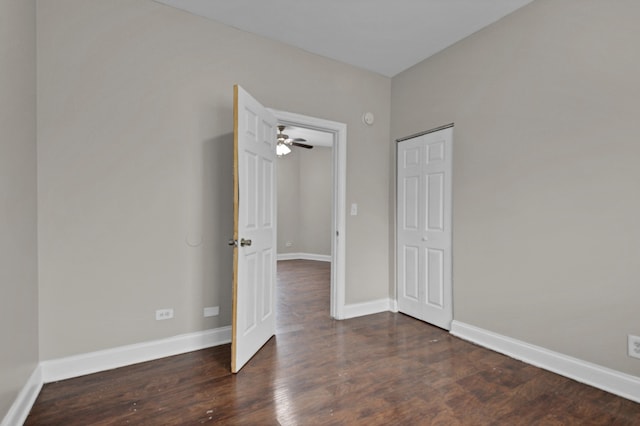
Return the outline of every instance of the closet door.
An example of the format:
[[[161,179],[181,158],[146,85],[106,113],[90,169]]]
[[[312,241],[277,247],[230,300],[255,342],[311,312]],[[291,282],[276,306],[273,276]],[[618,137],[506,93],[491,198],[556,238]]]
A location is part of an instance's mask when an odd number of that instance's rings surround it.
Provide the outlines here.
[[[442,328],[450,330],[453,315],[452,296],[452,143],[453,127],[449,127],[398,142],[397,149],[397,281],[397,299],[399,311]]]

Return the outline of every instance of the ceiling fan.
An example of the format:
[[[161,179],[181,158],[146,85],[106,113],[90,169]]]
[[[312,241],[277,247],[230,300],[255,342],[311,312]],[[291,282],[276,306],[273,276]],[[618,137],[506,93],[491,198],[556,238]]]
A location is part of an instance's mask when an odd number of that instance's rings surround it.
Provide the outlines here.
[[[301,142],[306,142],[306,140],[302,138],[289,138],[289,136],[283,133],[286,126],[282,125],[278,125],[277,144],[276,151],[278,156],[282,156],[291,153],[291,146],[294,146],[308,149],[312,149],[314,147],[311,145],[305,144]]]

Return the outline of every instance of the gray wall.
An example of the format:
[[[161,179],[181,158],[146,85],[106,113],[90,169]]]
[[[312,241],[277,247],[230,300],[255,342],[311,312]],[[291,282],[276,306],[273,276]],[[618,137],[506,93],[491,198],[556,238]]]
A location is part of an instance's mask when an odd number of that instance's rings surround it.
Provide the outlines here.
[[[40,355],[43,360],[161,338],[230,324],[232,252],[225,243],[232,233],[232,85],[238,83],[269,107],[348,124],[347,165],[347,200],[358,194],[360,214],[347,220],[346,302],[354,303],[388,297],[388,232],[372,233],[371,229],[388,229],[390,102],[390,79],[289,47],[147,0],[57,0],[38,3],[39,171]],[[175,308],[174,320],[156,322],[153,311],[167,307]],[[379,117],[374,128],[366,128],[359,120],[365,109]],[[202,318],[202,307],[220,305],[220,317]]]
[[[301,252],[298,246],[299,242],[300,216],[299,198],[300,190],[300,167],[299,150],[294,150],[286,156],[277,159],[278,210],[277,214],[278,232],[278,245],[277,250],[278,254]],[[292,247],[285,247],[288,241],[292,243]]]
[[[454,238],[454,316],[457,320],[636,376],[640,375],[640,361],[626,356],[627,333],[640,334],[638,311],[640,264],[640,199],[638,195],[640,147],[640,83],[640,57],[638,50],[640,3],[633,1],[568,0],[564,1],[539,0],[392,79],[392,138],[396,138],[455,121],[453,178]]]
[[[310,150],[295,147],[291,153],[278,159],[278,253],[304,253],[324,255],[331,255],[332,187],[332,149],[325,147],[315,147]],[[286,247],[286,241],[293,243],[290,247]]]
[[[2,347],[0,354],[0,421],[6,414],[11,405],[38,363],[38,309],[36,207],[37,197],[36,174],[36,56],[35,1],[19,0],[0,0],[0,336]]]

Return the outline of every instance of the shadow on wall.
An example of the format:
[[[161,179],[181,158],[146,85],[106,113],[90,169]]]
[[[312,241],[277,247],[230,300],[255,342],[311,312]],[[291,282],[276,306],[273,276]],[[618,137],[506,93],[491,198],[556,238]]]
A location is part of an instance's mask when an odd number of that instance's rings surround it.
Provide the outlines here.
[[[203,329],[231,325],[233,260],[233,248],[227,245],[227,240],[233,237],[233,158],[234,136],[232,132],[203,142],[202,205],[202,227],[203,237],[201,266],[202,270],[202,291],[201,296],[204,306],[220,306],[219,317],[203,318]]]

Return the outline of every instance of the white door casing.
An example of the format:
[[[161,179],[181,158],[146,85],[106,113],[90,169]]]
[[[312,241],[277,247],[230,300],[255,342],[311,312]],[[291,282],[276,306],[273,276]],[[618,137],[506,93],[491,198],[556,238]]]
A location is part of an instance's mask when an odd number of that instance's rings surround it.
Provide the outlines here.
[[[397,302],[399,311],[442,328],[449,330],[453,319],[452,286],[452,141],[453,127],[449,127],[400,141],[397,145],[397,245],[396,249],[397,263]]]
[[[232,351],[231,368],[234,373],[238,372],[245,364],[275,333],[275,304],[277,220],[276,209],[276,118],[246,91],[236,85],[234,91],[234,238],[236,242],[234,250],[233,308],[232,329]]]

